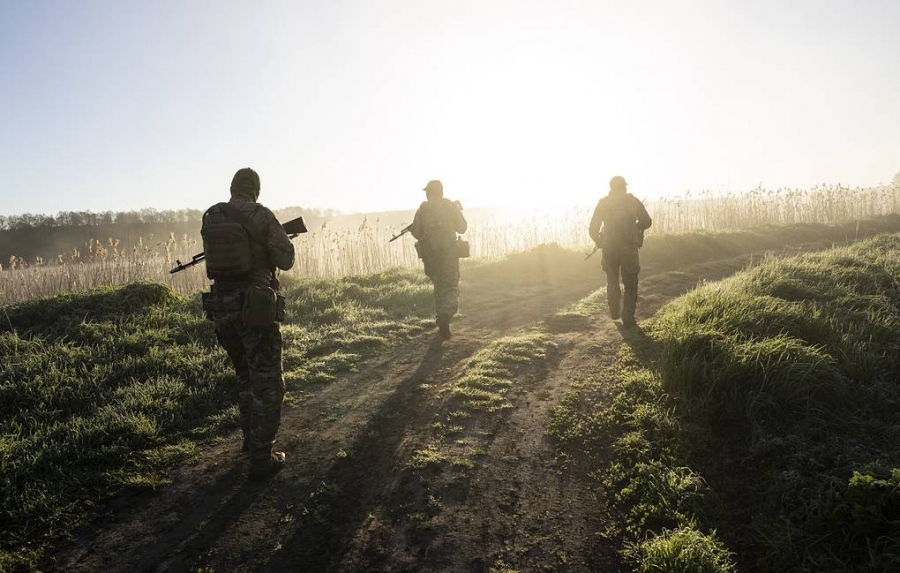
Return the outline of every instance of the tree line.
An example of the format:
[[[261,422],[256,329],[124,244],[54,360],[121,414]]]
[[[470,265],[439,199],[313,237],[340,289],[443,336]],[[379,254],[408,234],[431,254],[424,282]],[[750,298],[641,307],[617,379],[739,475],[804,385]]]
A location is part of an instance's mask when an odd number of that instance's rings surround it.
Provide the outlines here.
[[[64,253],[71,253],[73,249],[83,249],[90,240],[98,240],[105,243],[110,239],[120,240],[123,247],[129,247],[138,240],[147,241],[151,236],[156,240],[165,240],[172,232],[179,240],[184,236],[199,242],[199,232],[203,211],[195,209],[167,210],[160,211],[152,208],[122,212],[62,211],[54,215],[38,214],[0,215],[0,265],[6,266],[12,256],[31,264],[35,259],[51,260]],[[283,222],[302,215],[310,228],[339,214],[336,210],[305,209],[298,207],[290,207],[274,211],[277,218]]]
[[[150,208],[137,211],[118,212],[106,211],[101,212],[83,211],[62,211],[55,215],[25,213],[20,215],[0,216],[0,230],[11,230],[71,227],[96,227],[116,224],[125,226],[158,223],[178,223],[199,222],[203,212],[196,209],[168,210],[160,211]]]

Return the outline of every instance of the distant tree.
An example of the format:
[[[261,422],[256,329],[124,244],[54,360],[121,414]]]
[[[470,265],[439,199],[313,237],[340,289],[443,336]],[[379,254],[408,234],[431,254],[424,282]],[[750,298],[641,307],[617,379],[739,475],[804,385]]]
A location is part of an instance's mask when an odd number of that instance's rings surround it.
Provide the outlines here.
[[[892,181],[892,186],[896,188],[900,188],[900,172],[898,172],[894,177]]]

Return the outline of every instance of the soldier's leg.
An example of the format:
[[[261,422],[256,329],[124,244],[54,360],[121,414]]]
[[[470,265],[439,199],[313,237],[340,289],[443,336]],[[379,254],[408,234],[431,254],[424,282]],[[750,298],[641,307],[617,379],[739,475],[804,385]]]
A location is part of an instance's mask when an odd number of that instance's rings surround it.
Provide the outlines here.
[[[443,261],[440,277],[436,284],[440,289],[440,293],[437,310],[439,315],[443,315],[450,319],[458,312],[459,306],[459,282],[460,278],[459,263],[459,259],[452,255]]]
[[[614,320],[619,319],[621,315],[622,295],[620,284],[620,256],[614,251],[604,249],[602,252],[602,261],[601,265],[606,274],[607,280],[607,298],[610,317]]]
[[[624,297],[622,314],[623,320],[623,324],[630,325],[635,324],[635,319],[636,303],[638,290],[639,258],[637,249],[624,254],[622,260],[622,279],[624,286]]]
[[[444,259],[441,264],[439,273],[435,275],[435,296],[437,323],[441,334],[445,339],[450,337],[449,325],[452,318],[458,311],[459,303],[459,259],[453,255]]]
[[[217,340],[226,352],[233,366],[236,376],[237,401],[239,409],[239,420],[243,436],[242,451],[249,451],[249,439],[250,415],[252,400],[250,373],[238,325],[240,320],[240,313],[229,313],[217,316],[215,320]]]
[[[252,394],[252,401],[250,417],[250,446],[251,466],[268,468],[271,464],[272,448],[280,423],[282,405],[285,389],[282,372],[282,340],[279,327],[275,326],[267,329],[252,329],[245,327],[242,333],[250,371]]]
[[[435,310],[435,316],[438,317],[438,311],[442,294],[440,291],[438,278],[439,276],[439,267],[433,255],[423,258],[424,270],[427,277],[431,280],[433,288],[433,294]]]

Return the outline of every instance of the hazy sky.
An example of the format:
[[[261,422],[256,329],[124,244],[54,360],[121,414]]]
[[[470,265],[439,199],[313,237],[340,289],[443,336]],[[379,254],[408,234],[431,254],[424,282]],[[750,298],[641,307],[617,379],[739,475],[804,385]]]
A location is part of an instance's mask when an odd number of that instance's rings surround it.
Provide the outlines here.
[[[226,197],[234,170],[251,165],[262,178],[261,202],[276,208],[295,205],[365,211],[416,207],[427,179],[442,178],[447,195],[471,206],[547,202],[591,205],[605,192],[611,175],[624,174],[636,196],[648,198],[706,189],[740,191],[755,187],[809,187],[823,182],[867,186],[889,181],[900,169],[900,0],[695,0],[689,1],[523,0],[243,1],[203,0],[0,0],[0,169],[3,181],[1,213],[201,208]]]

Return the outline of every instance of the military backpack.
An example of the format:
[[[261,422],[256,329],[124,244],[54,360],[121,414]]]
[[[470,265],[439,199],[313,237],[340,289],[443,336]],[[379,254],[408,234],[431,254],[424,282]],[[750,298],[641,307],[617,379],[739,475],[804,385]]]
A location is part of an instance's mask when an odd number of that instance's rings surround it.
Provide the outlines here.
[[[207,210],[203,217],[201,231],[205,256],[207,277],[213,280],[234,281],[249,279],[254,267],[250,233],[246,222],[248,217],[235,206],[229,203],[220,203]]]

